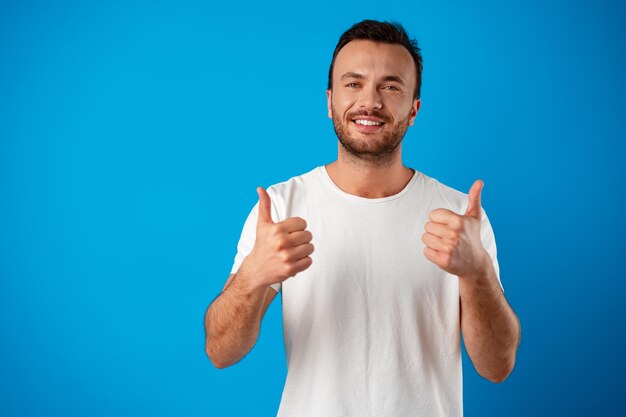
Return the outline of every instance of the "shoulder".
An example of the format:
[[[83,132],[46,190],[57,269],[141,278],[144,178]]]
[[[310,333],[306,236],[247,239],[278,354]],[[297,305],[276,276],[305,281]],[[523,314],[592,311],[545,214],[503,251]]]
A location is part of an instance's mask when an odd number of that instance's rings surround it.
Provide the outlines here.
[[[283,196],[310,184],[314,181],[316,176],[318,173],[319,167],[316,167],[302,174],[295,176],[293,176],[288,179],[284,181],[273,184],[267,188],[272,191],[276,196]]]
[[[305,185],[313,180],[318,173],[320,167],[315,167],[306,172],[302,174],[291,177],[287,180],[275,183],[269,186],[268,189],[271,188],[274,192],[278,194],[285,193],[299,186]]]
[[[424,179],[424,189],[426,194],[431,196],[431,202],[437,202],[437,207],[444,207],[456,213],[462,214],[466,212],[469,202],[469,194],[458,190],[422,173],[420,173]],[[481,207],[481,213],[482,221],[490,226],[489,220],[483,204]]]
[[[270,185],[267,189],[268,194],[279,213],[281,220],[287,207],[303,200],[305,196],[314,193],[319,183],[319,171],[320,167],[316,167],[301,174],[291,177],[287,180]]]
[[[445,184],[440,181],[421,172],[420,173],[423,183],[423,189],[426,195],[444,205],[449,209],[456,212],[465,212],[468,204],[468,194],[460,191],[450,186]]]

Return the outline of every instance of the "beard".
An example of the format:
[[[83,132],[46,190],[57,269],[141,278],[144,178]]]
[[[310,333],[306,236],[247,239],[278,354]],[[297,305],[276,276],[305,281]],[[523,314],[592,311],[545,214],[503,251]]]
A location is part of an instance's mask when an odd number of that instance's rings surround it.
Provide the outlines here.
[[[335,131],[339,140],[343,147],[349,154],[358,159],[382,164],[392,160],[408,128],[411,114],[409,113],[406,117],[391,125],[391,120],[388,116],[375,112],[356,112],[348,114],[345,122],[332,108],[332,117]],[[370,137],[375,135],[360,134],[365,138],[357,138],[358,133],[351,135],[349,131],[350,125],[349,125],[356,116],[369,116],[376,117],[384,121],[383,131],[376,134],[378,138]]]

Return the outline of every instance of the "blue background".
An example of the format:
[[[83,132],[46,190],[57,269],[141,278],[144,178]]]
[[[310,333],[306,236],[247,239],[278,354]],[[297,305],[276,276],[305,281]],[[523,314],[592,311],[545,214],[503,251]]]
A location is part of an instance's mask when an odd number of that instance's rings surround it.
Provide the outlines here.
[[[619,1],[545,1],[459,2],[376,1],[288,3],[198,2],[1,2],[0,11],[0,416],[135,416],[275,416],[286,373],[279,297],[268,310],[257,345],[239,364],[219,371],[204,354],[203,313],[219,293],[231,269],[242,224],[257,199],[255,187],[274,184],[336,159],[337,141],[325,108],[326,77],[332,51],[342,31],[361,19],[399,20],[419,42],[424,60],[422,107],[403,144],[404,163],[466,193],[476,178],[484,179],[483,203],[496,234],[504,293],[522,322],[522,339],[515,370],[503,384],[492,384],[478,375],[463,351],[465,416],[619,416],[626,412],[622,396],[625,366],[623,234],[625,113],[626,9]]]

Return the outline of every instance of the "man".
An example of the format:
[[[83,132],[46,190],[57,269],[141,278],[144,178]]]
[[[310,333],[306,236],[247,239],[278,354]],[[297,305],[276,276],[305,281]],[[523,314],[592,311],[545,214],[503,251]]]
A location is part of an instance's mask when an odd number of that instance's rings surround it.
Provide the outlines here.
[[[401,143],[407,128],[413,124],[419,108],[422,62],[419,49],[399,24],[363,20],[343,34],[335,50],[329,72],[328,111],[339,140],[337,160],[267,189],[257,188],[259,199],[245,222],[231,274],[220,296],[210,305],[205,318],[207,356],[220,369],[238,362],[255,345],[264,313],[278,292],[282,291],[283,320],[288,373],[277,416],[462,416],[461,329],[468,354],[478,372],[492,382],[502,382],[513,369],[520,336],[520,323],[505,298],[501,286],[493,231],[480,201],[483,181],[477,180],[466,195],[402,164]]]

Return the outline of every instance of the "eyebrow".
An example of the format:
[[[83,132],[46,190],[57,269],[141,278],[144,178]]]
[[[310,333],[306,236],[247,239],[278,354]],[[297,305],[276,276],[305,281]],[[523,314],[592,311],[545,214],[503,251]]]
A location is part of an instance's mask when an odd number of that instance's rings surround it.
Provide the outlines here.
[[[390,81],[397,82],[402,85],[406,85],[406,84],[402,78],[398,76],[392,75],[388,75],[384,77],[383,77],[382,81]],[[357,73],[351,72],[347,72],[340,77],[340,80],[347,78],[363,79],[366,78],[364,75]]]

